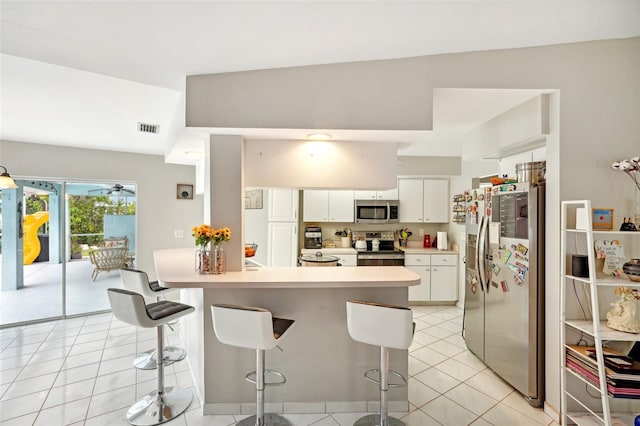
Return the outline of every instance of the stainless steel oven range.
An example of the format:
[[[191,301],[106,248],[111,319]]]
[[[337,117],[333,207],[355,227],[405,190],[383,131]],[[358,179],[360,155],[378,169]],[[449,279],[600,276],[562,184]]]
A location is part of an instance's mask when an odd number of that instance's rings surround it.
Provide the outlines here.
[[[354,247],[356,247],[355,241],[366,241],[366,250],[356,248],[357,252],[357,266],[404,266],[404,252],[395,248],[394,243],[395,238],[393,231],[382,231],[370,232],[356,231],[352,234]]]

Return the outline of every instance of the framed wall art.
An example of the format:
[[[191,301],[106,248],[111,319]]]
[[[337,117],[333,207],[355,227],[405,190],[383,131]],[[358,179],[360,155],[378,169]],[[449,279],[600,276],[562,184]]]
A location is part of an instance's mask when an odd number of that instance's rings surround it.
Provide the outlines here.
[[[177,199],[193,199],[193,185],[191,184],[177,184]]]
[[[594,230],[613,230],[614,213],[614,209],[604,208],[592,208],[592,225]]]

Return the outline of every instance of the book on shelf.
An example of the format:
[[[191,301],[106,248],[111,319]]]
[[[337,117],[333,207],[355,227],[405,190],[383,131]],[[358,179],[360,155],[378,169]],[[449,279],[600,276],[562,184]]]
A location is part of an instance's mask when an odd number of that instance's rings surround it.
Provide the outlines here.
[[[592,346],[566,345],[566,367],[589,383],[596,387],[600,385],[597,363],[595,357],[591,358],[591,353],[595,354],[595,348]],[[605,366],[607,389],[609,396],[617,398],[640,399],[640,374],[629,374],[617,372]],[[624,356],[611,348],[603,348],[604,352],[607,356]]]
[[[619,355],[611,354],[603,354],[605,366],[617,373],[620,373],[636,375],[640,375],[640,362],[634,360],[627,356],[621,354]],[[596,359],[596,354],[595,350],[588,350],[587,353],[591,358]]]

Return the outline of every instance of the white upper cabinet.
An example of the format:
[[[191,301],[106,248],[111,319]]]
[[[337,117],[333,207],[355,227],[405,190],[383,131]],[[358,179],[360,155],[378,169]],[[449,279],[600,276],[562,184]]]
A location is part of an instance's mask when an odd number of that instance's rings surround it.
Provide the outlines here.
[[[449,181],[444,179],[436,180],[429,180],[425,179],[423,182],[423,193],[424,197],[423,204],[423,221],[433,223],[445,223],[449,222]]]
[[[423,223],[423,202],[424,198],[423,191],[423,179],[398,179],[399,205],[399,221],[402,223]]]
[[[377,198],[377,191],[354,191],[354,198],[357,200],[373,200]]]
[[[398,200],[398,188],[388,190],[372,191],[354,191],[354,196],[355,200]]]
[[[350,223],[354,222],[354,191],[350,190],[304,190],[303,221],[308,222],[341,222]]]
[[[350,223],[354,222],[354,191],[346,190],[329,190],[329,222],[345,222]]]
[[[400,223],[445,223],[449,222],[449,182],[445,179],[398,179],[399,219]]]
[[[299,191],[292,189],[270,189],[268,192],[268,221],[275,222],[288,222],[297,221],[298,217],[298,209]]]

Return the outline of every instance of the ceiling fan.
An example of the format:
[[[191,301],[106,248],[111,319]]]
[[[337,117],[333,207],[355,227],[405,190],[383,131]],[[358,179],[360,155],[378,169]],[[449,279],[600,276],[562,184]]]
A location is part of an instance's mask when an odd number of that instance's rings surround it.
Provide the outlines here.
[[[99,192],[103,195],[122,195],[124,196],[135,195],[135,191],[126,188],[120,184],[115,184],[110,188],[106,188],[90,190],[88,192],[90,193],[95,192]]]

